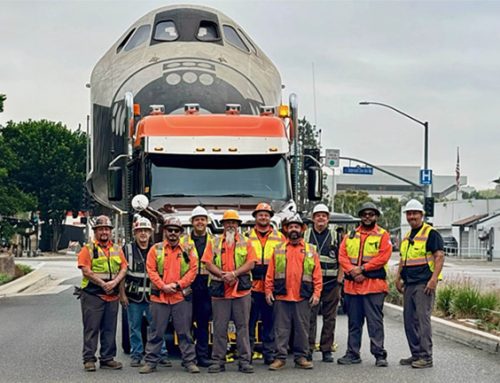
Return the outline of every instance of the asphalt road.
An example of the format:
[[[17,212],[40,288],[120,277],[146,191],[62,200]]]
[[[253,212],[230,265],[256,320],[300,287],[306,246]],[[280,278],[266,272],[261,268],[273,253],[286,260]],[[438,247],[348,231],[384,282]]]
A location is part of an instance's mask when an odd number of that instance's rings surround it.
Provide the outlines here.
[[[500,382],[500,359],[496,356],[455,343],[436,336],[434,340],[435,346],[435,365],[433,369],[418,370],[398,365],[398,359],[409,355],[401,322],[386,319],[386,344],[390,366],[386,368],[374,368],[374,359],[369,353],[369,344],[366,333],[362,353],[363,363],[355,366],[341,366],[336,364],[325,364],[317,360],[313,371],[294,370],[291,358],[285,370],[277,372],[269,372],[260,361],[256,362],[256,374],[244,375],[236,371],[236,364],[229,364],[226,373],[213,375],[203,371],[198,375],[189,375],[181,368],[179,360],[173,360],[174,368],[160,368],[155,374],[140,376],[135,368],[128,367],[128,357],[120,352],[116,358],[126,364],[122,371],[99,370],[92,373],[83,372],[81,359],[82,329],[79,302],[71,294],[71,288],[58,294],[15,297],[0,299],[0,382],[92,382],[97,381],[110,382],[185,382],[187,378],[192,382],[232,382],[238,379],[247,382],[316,382],[441,382],[491,382]],[[340,348],[335,354],[335,359],[343,355],[347,337],[345,316],[340,316],[337,325],[337,342]],[[79,282],[79,277],[65,282],[70,284]],[[320,358],[320,354],[315,354],[315,359]]]

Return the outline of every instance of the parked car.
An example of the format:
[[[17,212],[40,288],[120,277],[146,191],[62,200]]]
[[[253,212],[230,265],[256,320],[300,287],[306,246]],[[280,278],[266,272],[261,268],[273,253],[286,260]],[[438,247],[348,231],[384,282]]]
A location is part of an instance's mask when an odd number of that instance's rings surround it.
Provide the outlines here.
[[[445,255],[450,256],[456,256],[458,253],[458,243],[456,239],[452,236],[446,236],[444,237],[443,238]]]

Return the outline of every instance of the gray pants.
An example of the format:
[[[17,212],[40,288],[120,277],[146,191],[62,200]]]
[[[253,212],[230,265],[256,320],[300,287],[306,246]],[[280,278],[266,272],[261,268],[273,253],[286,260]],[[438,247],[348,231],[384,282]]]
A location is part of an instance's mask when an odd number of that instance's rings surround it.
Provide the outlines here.
[[[383,312],[383,308],[385,293],[374,293],[376,294],[357,295],[345,294],[348,314],[348,325],[349,329],[347,354],[352,356],[359,357],[361,344],[363,325],[366,318],[370,343],[370,352],[377,358],[387,358],[387,353],[384,347],[384,335]]]
[[[83,291],[81,297],[81,305],[83,325],[83,362],[96,362],[96,354],[99,338],[100,340],[100,361],[104,362],[112,360],[116,355],[116,339],[117,317],[119,304],[118,301],[107,302],[96,296]]]
[[[410,350],[413,357],[427,359],[432,359],[432,340],[431,317],[435,297],[435,293],[428,295],[424,293],[425,284],[418,284],[405,286],[404,291],[404,323],[405,331]]]
[[[240,366],[246,365],[251,362],[251,351],[249,337],[249,329],[248,325],[249,321],[251,305],[251,296],[249,295],[240,298],[230,299],[212,299],[213,326],[214,326],[212,358],[214,362],[224,366],[227,349],[227,339],[228,323],[232,317],[236,328],[236,340]]]
[[[192,303],[185,300],[175,304],[167,304],[151,302],[150,308],[152,319],[152,329],[151,336],[147,343],[145,360],[148,364],[156,366],[160,362],[162,355],[161,351],[165,333],[171,316],[173,319],[174,328],[177,334],[179,342],[179,347],[184,365],[186,366],[195,362],[196,357],[194,341],[191,335],[192,315]]]
[[[286,360],[288,352],[288,347],[292,326],[294,330],[294,343],[293,347],[295,360],[302,357],[307,357],[309,350],[309,343],[308,341],[311,309],[308,300],[304,299],[303,301],[297,302],[275,300],[274,305],[274,324],[276,351],[277,351],[276,358],[282,360]]]
[[[337,309],[340,299],[341,284],[335,283],[334,287],[323,288],[321,295],[320,304],[312,308],[310,321],[309,340],[309,345],[311,350],[314,350],[316,342],[317,324],[317,317],[321,306],[321,311],[323,318],[323,323],[320,340],[320,351],[325,352],[332,351],[332,347],[334,342],[334,334],[336,325]]]

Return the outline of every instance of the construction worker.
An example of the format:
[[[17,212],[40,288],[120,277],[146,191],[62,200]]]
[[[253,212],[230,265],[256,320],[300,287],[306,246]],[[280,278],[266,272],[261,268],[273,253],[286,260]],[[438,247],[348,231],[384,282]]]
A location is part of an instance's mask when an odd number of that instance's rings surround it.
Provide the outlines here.
[[[341,284],[343,276],[339,269],[338,257],[335,240],[336,238],[336,231],[328,229],[330,214],[328,207],[323,204],[319,204],[314,207],[312,215],[313,227],[307,229],[304,236],[304,240],[308,243],[315,245],[316,249],[319,254],[323,281],[323,287],[321,295],[320,304],[314,307],[311,314],[311,319],[309,337],[310,352],[309,359],[312,360],[312,355],[316,347],[317,317],[321,306],[323,319],[323,323],[320,340],[320,348],[323,362],[332,363],[334,360],[332,353],[337,313],[337,309],[340,299]]]
[[[441,273],[444,262],[444,247],[443,240],[440,234],[428,224],[423,221],[424,211],[422,204],[413,198],[405,206],[403,210],[411,229],[403,238],[400,248],[400,259],[396,281],[396,286],[399,292],[403,293],[404,301],[404,325],[407,339],[412,356],[400,360],[400,365],[410,365],[414,368],[428,368],[433,366],[431,315],[433,308],[438,280],[442,279]]]
[[[297,215],[286,221],[284,225],[288,239],[280,245],[276,246],[266,274],[265,287],[266,301],[269,306],[273,305],[276,352],[276,360],[269,366],[269,370],[280,370],[286,365],[287,351],[292,327],[294,330],[294,353],[295,367],[303,369],[313,369],[313,362],[306,359],[309,353],[309,345],[308,341],[310,321],[311,308],[319,304],[322,287],[321,268],[319,258],[314,247],[302,239],[305,226],[300,217]]]
[[[368,202],[363,204],[358,211],[358,215],[361,219],[361,224],[344,237],[339,250],[339,261],[345,274],[344,288],[348,319],[348,344],[346,354],[337,360],[338,364],[347,365],[361,363],[360,350],[363,327],[366,318],[370,342],[370,350],[376,360],[376,367],[388,367],[387,353],[384,347],[383,305],[385,296],[388,292],[388,284],[386,280],[386,266],[392,254],[392,246],[388,232],[377,225],[377,220],[381,213],[374,203]]]
[[[134,241],[124,246],[123,251],[128,262],[127,274],[124,280],[120,285],[120,299],[123,307],[127,313],[131,351],[130,349],[131,359],[130,367],[139,367],[143,365],[142,361],[144,349],[143,345],[147,339],[143,339],[142,332],[142,327],[143,317],[145,317],[148,323],[148,335],[152,332],[151,326],[152,322],[151,312],[149,308],[150,296],[150,281],[146,271],[146,261],[147,255],[151,247],[151,237],[153,232],[153,228],[150,220],[144,217],[138,217],[133,224],[133,229]],[[160,364],[165,367],[171,367],[172,365],[168,358],[165,344],[162,345],[162,356]]]
[[[81,270],[83,276],[80,293],[84,335],[83,356],[84,367],[85,371],[95,371],[96,354],[98,342],[100,340],[100,368],[117,370],[122,368],[122,363],[114,360],[116,353],[116,338],[117,318],[119,302],[119,284],[126,275],[127,267],[127,262],[120,247],[111,242],[111,234],[113,226],[109,217],[102,215],[96,218],[93,228],[95,240],[85,245],[78,255],[78,266]]]
[[[254,373],[251,363],[251,353],[248,327],[251,304],[251,299],[250,295],[252,284],[250,271],[254,268],[256,260],[255,252],[250,242],[242,235],[238,233],[238,227],[242,222],[236,210],[226,210],[221,221],[224,229],[223,234],[215,239],[212,253],[206,252],[202,259],[210,273],[209,284],[209,291],[212,298],[213,326],[214,324],[212,356],[213,363],[209,368],[208,373],[217,373],[225,371],[228,323],[232,317],[235,324],[237,337],[237,348],[239,355],[239,371],[245,373]]]
[[[211,314],[211,302],[208,290],[208,272],[204,263],[201,261],[204,254],[212,251],[213,241],[212,235],[207,232],[207,227],[209,220],[208,211],[200,206],[196,206],[191,213],[191,222],[193,229],[190,235],[185,235],[181,237],[181,243],[184,248],[188,248],[192,250],[197,258],[197,275],[192,285],[193,295],[193,320],[196,324],[194,331],[196,342],[197,365],[203,367],[209,367],[211,363],[208,344],[209,336],[208,327]]]
[[[197,274],[197,259],[193,252],[183,248],[179,240],[184,229],[179,219],[175,217],[167,217],[163,224],[165,240],[154,245],[147,254],[146,268],[152,284],[151,293],[152,334],[148,340],[146,348],[145,365],[140,368],[139,373],[146,374],[156,371],[156,367],[161,359],[161,348],[164,341],[164,336],[170,319],[172,316],[174,328],[178,336],[183,366],[189,373],[199,373],[200,369],[196,365],[195,345],[191,335],[192,318],[191,285]]]
[[[255,219],[255,226],[250,232],[248,237],[255,251],[257,257],[257,261],[252,273],[253,280],[252,285],[252,303],[250,315],[249,330],[252,353],[253,358],[256,354],[254,351],[256,327],[257,322],[260,318],[262,322],[262,339],[264,363],[269,366],[274,360],[275,350],[274,343],[273,320],[273,314],[272,307],[267,304],[265,298],[265,278],[269,262],[272,256],[275,247],[283,242],[286,239],[282,233],[272,228],[271,222],[274,212],[269,204],[263,202],[258,204],[252,214]]]

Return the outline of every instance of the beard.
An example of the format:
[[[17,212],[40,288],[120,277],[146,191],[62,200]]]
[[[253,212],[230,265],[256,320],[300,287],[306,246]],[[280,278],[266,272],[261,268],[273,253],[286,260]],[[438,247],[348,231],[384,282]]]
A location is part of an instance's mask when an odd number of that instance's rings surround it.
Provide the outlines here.
[[[295,231],[291,231],[290,233],[289,231],[289,238],[292,240],[296,240],[300,238],[301,234],[299,232]]]
[[[235,240],[236,230],[232,228],[228,228],[225,232],[225,239],[226,243],[230,246],[233,246],[235,242]]]

